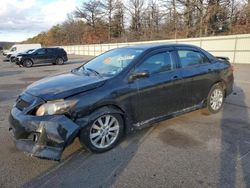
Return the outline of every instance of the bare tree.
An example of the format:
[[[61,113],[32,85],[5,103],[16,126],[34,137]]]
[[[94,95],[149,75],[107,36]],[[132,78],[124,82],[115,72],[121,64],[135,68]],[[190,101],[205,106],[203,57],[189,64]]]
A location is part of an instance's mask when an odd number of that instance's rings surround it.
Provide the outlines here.
[[[194,0],[177,0],[177,1],[182,7],[183,11],[184,23],[186,30],[185,28],[186,32],[186,37],[190,37],[191,35],[191,30],[193,27],[193,22],[194,18],[193,20],[194,8]]]
[[[114,37],[122,37],[123,34],[125,29],[124,26],[124,21],[125,7],[121,0],[120,2],[119,0],[116,3],[116,7],[114,11],[114,14],[112,18],[112,25],[111,29],[112,29],[111,35]]]
[[[248,0],[247,11],[247,23],[250,24],[250,0]]]
[[[111,38],[112,22],[112,17],[114,12],[116,8],[117,0],[104,0],[103,3],[105,11],[108,16],[108,30],[109,42]]]
[[[174,36],[175,40],[177,37],[177,32],[178,28],[177,26],[179,22],[180,18],[179,20],[179,15],[177,9],[177,4],[176,0],[162,0],[161,2],[162,4],[162,8],[163,6],[166,10],[165,11],[166,20],[167,19],[169,23],[168,22],[168,27],[173,28]]]
[[[139,39],[141,34],[142,34],[142,16],[144,9],[144,0],[130,0],[128,4],[127,9],[129,12],[131,16],[131,20],[130,29],[134,35],[135,39]]]
[[[196,7],[198,11],[199,12],[197,18],[198,16],[198,24],[197,24],[199,31],[199,37],[202,37],[203,36],[203,32],[204,16],[204,0],[197,0],[196,5]]]
[[[130,0],[124,5],[122,0],[85,0],[82,4],[74,13],[75,17],[68,18],[64,23],[54,26],[47,32],[42,33],[28,40],[30,41],[39,42],[46,45],[61,44],[99,43],[117,41],[132,41],[161,39],[185,37],[207,36],[216,35],[250,33],[250,0],[146,0]],[[126,20],[124,21],[125,16]]]
[[[75,15],[75,16],[79,18],[82,18],[87,21],[85,22],[92,27],[96,33],[96,28],[97,22],[99,22],[101,20],[104,13],[103,10],[103,5],[100,1],[92,0],[88,2],[84,2],[80,8],[76,8]]]
[[[151,39],[158,35],[159,31],[160,33],[161,26],[161,22],[163,18],[163,15],[160,9],[159,2],[158,0],[153,0],[149,1],[146,9],[144,10],[143,15],[142,21],[143,29],[144,36],[148,39]]]

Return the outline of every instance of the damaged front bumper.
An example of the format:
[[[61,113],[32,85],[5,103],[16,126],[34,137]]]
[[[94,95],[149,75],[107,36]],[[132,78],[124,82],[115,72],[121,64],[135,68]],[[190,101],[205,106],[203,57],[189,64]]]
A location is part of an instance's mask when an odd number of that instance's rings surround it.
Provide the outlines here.
[[[15,107],[14,106],[9,117],[10,125],[9,131],[10,129],[11,134],[14,138],[15,142],[17,148],[31,155],[36,157],[54,160],[60,160],[63,151],[65,147],[72,143],[74,139],[77,135],[79,131],[80,127],[67,117],[63,115],[38,116],[28,115],[22,111]]]

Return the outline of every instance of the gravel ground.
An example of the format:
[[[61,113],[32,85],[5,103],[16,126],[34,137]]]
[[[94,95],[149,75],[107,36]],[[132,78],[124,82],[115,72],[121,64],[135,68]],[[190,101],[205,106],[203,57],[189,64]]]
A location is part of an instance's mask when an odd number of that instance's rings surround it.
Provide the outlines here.
[[[250,65],[235,65],[235,84],[234,93],[227,99],[223,109],[220,113],[210,116],[203,116],[200,110],[193,112],[156,124],[151,127],[125,137],[121,143],[111,151],[101,154],[92,154],[82,147],[77,140],[65,150],[61,163],[29,157],[16,149],[8,132],[8,116],[12,105],[18,94],[29,84],[46,76],[58,74],[79,66],[90,57],[70,56],[70,61],[62,66],[39,66],[28,69],[15,66],[0,57],[0,173],[0,187],[107,187],[224,187],[250,187],[250,80]]]

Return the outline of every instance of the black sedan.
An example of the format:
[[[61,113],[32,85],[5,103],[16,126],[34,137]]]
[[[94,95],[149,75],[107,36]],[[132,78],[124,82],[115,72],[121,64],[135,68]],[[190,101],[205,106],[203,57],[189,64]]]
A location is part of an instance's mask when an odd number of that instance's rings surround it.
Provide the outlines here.
[[[92,152],[104,152],[114,147],[125,133],[145,127],[159,121],[201,108],[211,114],[219,112],[223,106],[224,98],[232,92],[234,79],[232,67],[227,60],[218,59],[202,49],[191,45],[162,45],[135,46],[115,49],[107,52],[68,73],[42,79],[27,87],[16,100],[10,115],[10,131],[14,138],[17,148],[40,158],[59,160],[65,147],[72,143],[77,136]]]

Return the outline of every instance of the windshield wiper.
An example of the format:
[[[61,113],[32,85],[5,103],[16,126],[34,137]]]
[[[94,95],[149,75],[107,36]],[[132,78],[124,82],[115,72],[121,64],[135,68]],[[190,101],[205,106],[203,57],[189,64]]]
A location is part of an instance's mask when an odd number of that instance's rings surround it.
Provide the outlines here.
[[[101,78],[103,78],[101,74],[97,71],[93,69],[89,68],[86,68],[86,70],[93,72]]]

